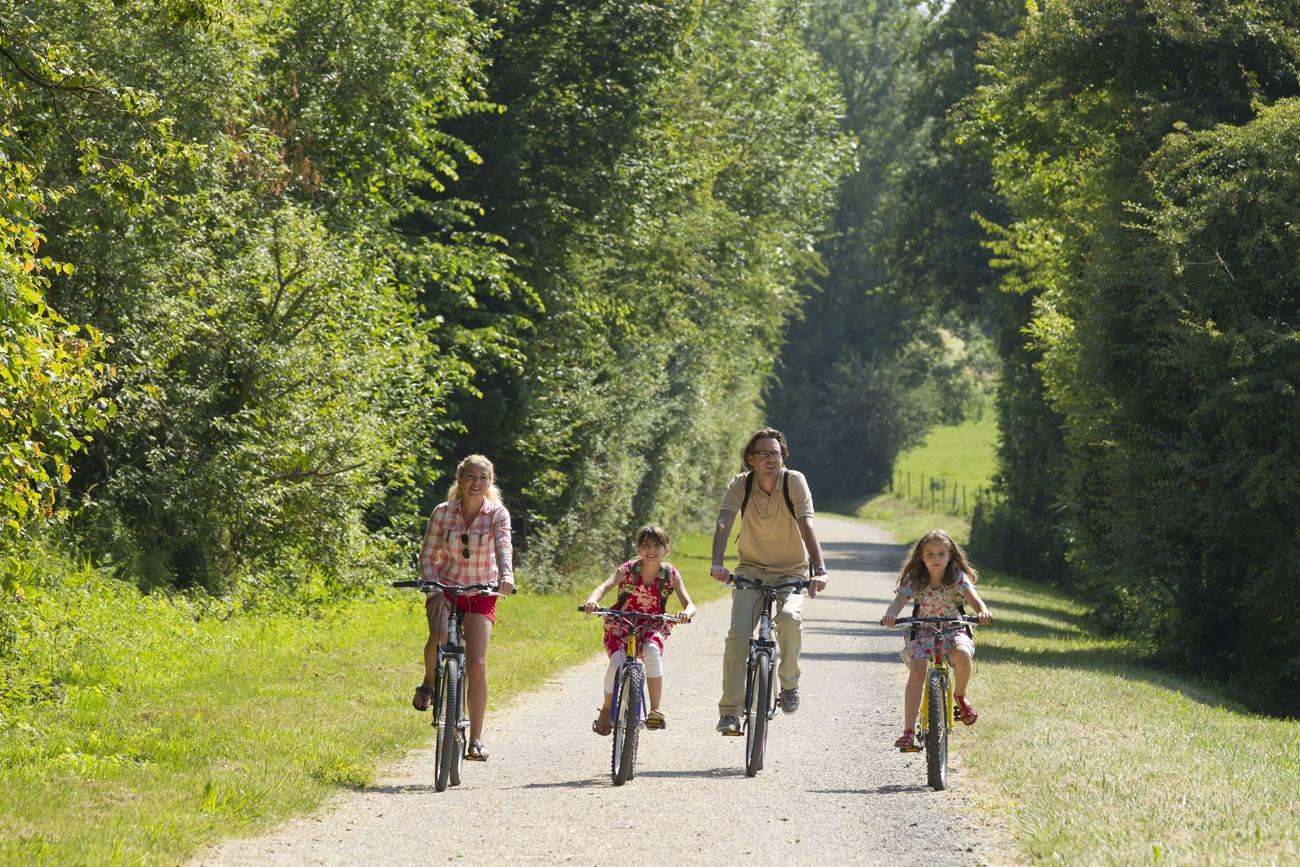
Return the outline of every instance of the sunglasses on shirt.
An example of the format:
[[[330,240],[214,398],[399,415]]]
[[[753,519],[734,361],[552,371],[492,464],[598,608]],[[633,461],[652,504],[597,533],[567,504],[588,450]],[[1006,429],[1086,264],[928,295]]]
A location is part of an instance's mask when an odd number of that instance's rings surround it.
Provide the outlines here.
[[[469,559],[470,555],[469,542],[471,537],[466,532],[460,535],[460,541],[463,547],[461,552],[464,559]]]

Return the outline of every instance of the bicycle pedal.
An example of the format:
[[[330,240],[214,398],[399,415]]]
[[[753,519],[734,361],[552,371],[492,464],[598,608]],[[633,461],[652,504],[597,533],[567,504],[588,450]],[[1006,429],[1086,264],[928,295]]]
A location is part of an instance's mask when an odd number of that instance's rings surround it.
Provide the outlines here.
[[[725,737],[739,737],[743,736],[743,732],[738,730],[734,731],[729,730],[722,733]]]
[[[921,752],[923,748],[918,745],[914,746],[908,747],[902,747],[898,750],[903,753],[914,753]]]

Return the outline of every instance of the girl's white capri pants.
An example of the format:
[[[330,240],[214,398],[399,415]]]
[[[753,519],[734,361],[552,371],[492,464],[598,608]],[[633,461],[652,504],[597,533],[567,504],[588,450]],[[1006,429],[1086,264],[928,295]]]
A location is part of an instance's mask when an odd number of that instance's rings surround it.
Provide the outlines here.
[[[647,642],[642,645],[642,655],[647,678],[657,678],[663,676],[663,668],[661,655],[659,647],[652,642]],[[606,694],[612,694],[616,675],[619,668],[627,657],[623,650],[618,650],[609,657],[609,664],[605,675],[604,690]]]

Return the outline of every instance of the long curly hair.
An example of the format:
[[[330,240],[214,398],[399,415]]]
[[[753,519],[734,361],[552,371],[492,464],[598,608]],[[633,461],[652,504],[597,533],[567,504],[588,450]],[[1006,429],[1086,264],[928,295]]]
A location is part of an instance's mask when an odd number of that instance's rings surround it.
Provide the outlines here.
[[[935,529],[928,532],[918,540],[903,565],[897,580],[896,590],[901,590],[905,587],[910,587],[914,593],[919,593],[929,582],[929,573],[924,562],[924,550],[926,545],[935,542],[940,542],[948,546],[949,558],[941,583],[950,587],[956,580],[958,573],[964,573],[973,584],[978,580],[978,572],[970,563],[963,549],[947,532],[941,529]]]
[[[492,462],[486,457],[480,454],[471,454],[462,459],[457,468],[456,474],[448,490],[447,501],[451,502],[461,500],[460,481],[470,467],[477,466],[486,469],[489,477],[489,487],[485,494],[486,499],[499,503],[501,499],[501,494],[495,483],[495,471]]]

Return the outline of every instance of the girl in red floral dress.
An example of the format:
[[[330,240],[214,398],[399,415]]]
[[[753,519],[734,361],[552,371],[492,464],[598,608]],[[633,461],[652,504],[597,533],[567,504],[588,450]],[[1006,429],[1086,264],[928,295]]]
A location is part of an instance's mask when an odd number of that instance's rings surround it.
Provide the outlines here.
[[[591,593],[582,607],[590,613],[599,607],[598,602],[614,585],[618,586],[618,599],[610,608],[656,614],[664,613],[668,597],[675,593],[683,609],[679,616],[688,621],[695,615],[695,609],[677,569],[662,559],[670,552],[668,533],[658,526],[647,525],[636,533],[638,558],[623,563],[599,586]],[[665,717],[659,708],[663,686],[662,651],[670,626],[645,631],[641,647],[651,708],[645,721],[646,729],[658,730],[666,727]],[[627,625],[609,619],[605,624],[604,645],[610,657],[604,683],[604,701],[592,726],[593,731],[602,736],[610,735],[612,728],[609,718],[615,676],[625,657],[624,651]]]

